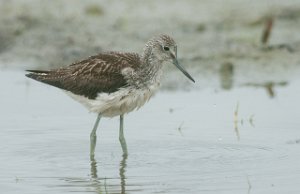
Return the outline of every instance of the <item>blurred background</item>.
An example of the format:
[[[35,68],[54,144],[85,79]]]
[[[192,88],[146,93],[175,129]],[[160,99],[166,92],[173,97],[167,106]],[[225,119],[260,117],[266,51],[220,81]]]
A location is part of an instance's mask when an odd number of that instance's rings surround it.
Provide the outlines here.
[[[82,193],[268,193],[299,193],[300,168],[299,164],[300,120],[300,0],[181,0],[152,1],[130,0],[123,1],[111,0],[54,0],[50,1],[32,0],[0,0],[0,181],[0,192],[11,193],[66,193],[74,191]],[[161,91],[146,107],[127,116],[125,131],[130,154],[128,158],[121,157],[117,136],[117,119],[101,121],[96,161],[90,161],[88,155],[89,133],[96,115],[89,114],[78,104],[56,89],[27,79],[24,75],[26,69],[49,69],[68,65],[73,62],[101,52],[111,50],[141,53],[147,40],[160,33],[170,34],[177,41],[179,61],[197,81],[194,85],[170,64],[166,69]]]
[[[130,0],[121,2],[117,1],[102,1],[92,0],[84,1],[76,0],[71,2],[63,0],[47,2],[35,0],[2,0],[0,6],[1,15],[0,22],[0,69],[47,69],[67,65],[75,61],[106,50],[137,52],[141,53],[145,42],[154,35],[161,33],[167,33],[174,37],[178,44],[178,51],[181,62],[198,78],[197,87],[215,87],[220,86],[224,89],[229,89],[234,86],[241,85],[262,87],[269,85],[281,87],[286,81],[299,74],[299,55],[300,39],[299,34],[300,6],[298,0],[278,1],[241,1],[237,0],[221,1],[162,1],[155,1],[147,2]],[[172,76],[168,76],[165,87],[172,88],[180,86]],[[231,75],[234,79],[230,80]]]

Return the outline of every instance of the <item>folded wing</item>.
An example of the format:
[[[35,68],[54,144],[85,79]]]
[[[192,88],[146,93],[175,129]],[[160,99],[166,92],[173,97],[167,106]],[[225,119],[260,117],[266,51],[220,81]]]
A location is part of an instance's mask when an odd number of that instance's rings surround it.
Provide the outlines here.
[[[41,82],[66,90],[71,92],[75,94],[84,96],[90,99],[95,99],[98,93],[112,93],[127,85],[127,81],[123,76],[121,72],[123,68],[130,67],[134,69],[140,65],[140,58],[138,54],[134,53],[129,53],[110,52],[106,53],[101,53],[97,55],[89,57],[85,60],[78,62],[64,68],[47,71],[31,70],[27,70],[31,73],[25,75],[26,76]]]

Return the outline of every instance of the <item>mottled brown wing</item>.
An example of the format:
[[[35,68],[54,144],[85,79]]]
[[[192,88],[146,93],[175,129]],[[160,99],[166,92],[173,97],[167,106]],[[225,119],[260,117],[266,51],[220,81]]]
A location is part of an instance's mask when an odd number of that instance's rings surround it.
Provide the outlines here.
[[[140,58],[138,54],[134,53],[107,52],[92,56],[82,61],[74,63],[67,67],[49,71],[28,70],[32,73],[27,74],[26,76],[36,80],[71,92],[75,94],[84,96],[90,99],[95,99],[98,93],[110,93],[114,92],[127,85],[127,83],[125,79],[121,73],[121,70],[126,67],[130,67],[134,69],[140,65]]]

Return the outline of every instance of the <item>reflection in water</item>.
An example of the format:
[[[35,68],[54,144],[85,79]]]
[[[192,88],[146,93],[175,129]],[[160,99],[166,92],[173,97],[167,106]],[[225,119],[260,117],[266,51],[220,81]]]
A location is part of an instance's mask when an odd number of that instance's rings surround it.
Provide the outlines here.
[[[252,186],[248,176],[247,176],[248,190],[248,192],[246,193],[250,194],[250,192],[252,188]]]
[[[248,122],[249,120],[250,125],[254,128],[255,127],[254,122],[254,114],[252,114],[249,119]]]
[[[97,165],[97,161],[95,160],[94,155],[90,155],[90,159],[91,171],[91,179],[92,183],[91,186],[95,188],[96,193],[102,193],[101,186],[101,182],[100,180],[102,179],[98,179]],[[104,187],[106,188],[106,180],[104,183]]]
[[[228,62],[221,64],[220,70],[219,71],[221,87],[226,90],[230,90],[232,88],[233,84],[234,67],[232,63]]]
[[[238,118],[239,104],[238,102],[234,113],[234,128],[237,138],[238,142],[240,139],[240,135],[238,125],[238,120],[239,122]]]
[[[120,163],[119,173],[119,177],[109,177],[107,178],[100,175],[99,174],[98,170],[99,164],[96,160],[94,156],[90,155],[90,172],[91,170],[90,176],[88,179],[80,177],[81,178],[71,177],[63,178],[64,181],[68,183],[69,184],[65,184],[61,185],[62,187],[71,189],[68,191],[73,192],[82,192],[82,191],[86,192],[86,191],[90,192],[92,191],[97,194],[110,193],[118,193],[125,194],[126,192],[126,175],[125,175],[127,163],[126,164],[127,156],[128,155],[123,155],[121,160]],[[119,183],[121,184],[116,184],[115,181],[121,182]]]
[[[125,183],[126,178],[125,174],[126,170],[125,171],[126,167],[126,164],[127,166],[126,161],[128,156],[127,154],[123,154],[122,157],[122,159],[120,163],[119,173],[121,182],[121,194],[125,194],[126,190],[126,181]]]
[[[257,83],[249,83],[245,84],[245,86],[258,87],[260,87],[265,88],[270,98],[276,97],[275,96],[275,94],[274,87],[281,86],[282,86],[282,87],[287,85],[288,83],[285,81],[281,81],[283,82],[273,82]]]
[[[91,164],[90,162],[91,168],[91,178],[93,179],[97,179],[98,178],[97,171],[97,162],[94,157],[94,155],[90,155],[90,160]]]
[[[249,116],[248,120],[244,118],[239,118],[239,103],[238,101],[234,112],[234,117],[233,121],[234,125],[234,131],[238,141],[240,140],[240,130],[239,126],[243,126],[244,122],[244,121],[248,121],[250,125],[250,126],[254,128],[255,127],[254,122],[254,116],[255,116],[254,114],[250,115],[250,118]]]
[[[106,183],[107,179],[105,177],[104,179],[98,178],[97,162],[93,154],[90,156],[91,174],[91,179],[92,183],[91,186],[95,188],[96,193],[103,193],[103,189],[100,188],[104,186],[104,189],[105,193],[109,193],[108,190],[110,188],[106,188],[110,185]],[[126,154],[122,154],[122,159],[120,163],[119,173],[120,177],[120,192],[121,194],[125,194],[126,192],[126,177],[125,175],[127,163],[126,162],[128,156]],[[114,184],[112,188],[115,192],[116,189]],[[103,184],[102,182],[101,184],[101,180],[104,180]]]
[[[244,118],[240,119],[239,116],[239,101],[236,106],[236,108],[234,112],[234,121],[233,119],[234,125],[234,130],[237,137],[238,142],[240,139],[240,132],[239,125],[243,126],[244,120],[248,120],[246,119],[242,119]],[[254,128],[255,127],[254,122],[254,114],[253,114],[249,117],[248,121],[251,126],[252,127]]]

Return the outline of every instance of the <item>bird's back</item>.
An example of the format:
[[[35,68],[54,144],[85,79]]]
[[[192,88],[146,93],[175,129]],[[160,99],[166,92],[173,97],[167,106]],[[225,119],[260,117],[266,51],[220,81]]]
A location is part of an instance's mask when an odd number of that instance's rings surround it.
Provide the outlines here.
[[[121,88],[126,86],[128,83],[126,79],[122,74],[122,69],[129,67],[135,69],[139,67],[141,63],[140,55],[133,53],[106,52],[93,56],[81,61],[73,63],[69,66],[61,68],[48,71],[32,70],[27,70],[31,73],[25,75],[28,77],[36,80],[62,89],[68,91],[72,92],[74,94],[86,97],[90,99],[95,99],[99,93],[112,93],[117,91]]]

